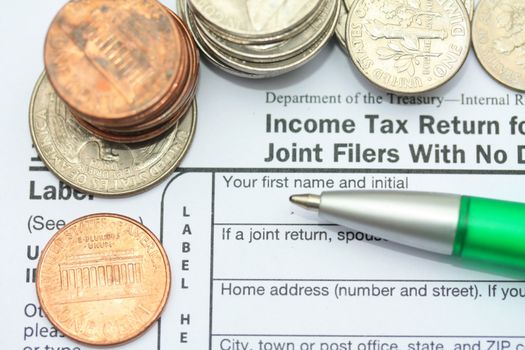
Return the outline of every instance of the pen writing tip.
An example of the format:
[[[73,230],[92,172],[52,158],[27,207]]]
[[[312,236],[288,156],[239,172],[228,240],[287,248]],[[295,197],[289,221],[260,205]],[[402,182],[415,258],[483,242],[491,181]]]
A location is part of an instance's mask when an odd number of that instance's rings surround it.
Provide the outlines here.
[[[316,195],[308,194],[301,194],[297,195],[293,195],[289,198],[291,202],[307,209],[319,209],[320,205],[320,196]]]

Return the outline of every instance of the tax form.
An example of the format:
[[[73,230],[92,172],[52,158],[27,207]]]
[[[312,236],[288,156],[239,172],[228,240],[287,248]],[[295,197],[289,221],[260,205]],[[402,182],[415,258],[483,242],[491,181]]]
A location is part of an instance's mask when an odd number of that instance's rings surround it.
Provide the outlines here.
[[[290,194],[343,189],[438,191],[525,202],[525,95],[506,89],[492,80],[479,65],[472,51],[460,73],[442,88],[422,96],[401,97],[379,91],[362,78],[334,40],[310,64],[279,78],[257,81],[240,79],[217,70],[203,59],[198,94],[198,122],[195,140],[177,172],[148,192],[128,198],[108,199],[83,195],[60,183],[39,159],[29,135],[27,113],[32,88],[43,68],[42,50],[46,29],[63,1],[21,1],[9,3],[9,9],[0,13],[2,56],[2,158],[4,163],[0,191],[3,224],[1,264],[1,348],[29,350],[92,349],[62,336],[47,320],[39,306],[35,290],[35,271],[40,253],[51,236],[67,222],[84,215],[101,212],[115,212],[135,218],[150,228],[162,241],[170,259],[173,279],[170,298],[160,320],[138,339],[114,349],[249,350],[525,350],[525,273],[488,266],[462,265],[454,259],[418,251],[373,237],[372,232],[360,232],[319,220],[316,215],[293,206],[288,200]]]

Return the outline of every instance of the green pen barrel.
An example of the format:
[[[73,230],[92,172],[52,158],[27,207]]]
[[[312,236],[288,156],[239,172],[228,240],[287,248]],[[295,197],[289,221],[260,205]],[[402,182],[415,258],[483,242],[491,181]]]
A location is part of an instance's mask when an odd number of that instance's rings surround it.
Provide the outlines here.
[[[462,196],[461,201],[461,207],[453,254],[460,257],[495,263],[525,270],[525,204],[474,197]]]

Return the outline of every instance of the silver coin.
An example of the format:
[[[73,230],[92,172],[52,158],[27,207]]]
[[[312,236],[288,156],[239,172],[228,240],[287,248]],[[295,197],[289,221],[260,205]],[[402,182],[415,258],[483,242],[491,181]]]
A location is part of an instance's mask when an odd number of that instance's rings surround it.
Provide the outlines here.
[[[193,29],[198,35],[204,44],[211,53],[227,66],[232,69],[246,73],[253,74],[259,77],[270,77],[280,75],[297,68],[312,59],[324,46],[333,34],[339,12],[339,0],[328,0],[327,3],[332,9],[332,14],[330,18],[329,25],[318,39],[309,47],[297,55],[282,61],[265,63],[251,62],[239,59],[228,54],[215,47],[205,35],[201,32],[197,26],[193,25]]]
[[[472,21],[474,12],[474,0],[463,0],[463,2],[469,15],[470,20]]]
[[[345,52],[347,52],[346,43],[346,26],[349,12],[351,5],[347,5],[348,2],[351,2],[351,0],[341,1],[339,15],[335,30],[335,34],[338,41],[341,46]]]
[[[290,38],[307,29],[315,19],[314,15],[324,4],[327,0],[320,0],[317,6],[308,17],[293,27],[288,28],[288,30],[260,37],[247,37],[238,35],[230,32],[225,29],[210,22],[196,11],[193,11],[188,1],[188,10],[194,14],[195,22],[200,24],[216,34],[231,42],[243,45],[260,45],[276,43]]]
[[[196,26],[195,22],[195,18],[192,13],[189,7],[187,0],[177,0],[181,7],[181,13],[184,19],[187,24],[190,31],[195,39],[195,41],[201,52],[206,56],[208,60],[221,69],[230,74],[245,78],[263,78],[263,76],[252,74],[245,73],[231,68],[222,63],[220,59],[218,58],[211,52],[203,41],[198,32],[194,29]]]
[[[338,23],[335,30],[336,37],[339,43],[343,49],[345,53],[347,53],[346,40],[346,27],[349,13],[353,0],[345,0],[342,1],[340,13]],[[474,9],[474,0],[463,0],[465,6],[471,20],[472,20]]]
[[[186,2],[182,0],[177,0],[176,3],[176,11],[178,15],[182,18],[184,18],[186,10]]]
[[[246,61],[263,63],[268,62],[278,62],[295,56],[309,47],[318,39],[322,36],[326,28],[330,26],[333,14],[333,7],[329,6],[322,6],[317,13],[312,16],[316,19],[307,29],[292,38],[277,43],[262,45],[241,45],[227,41],[218,35],[212,32],[196,20],[196,24],[203,35],[204,35],[220,50],[235,57]]]
[[[446,1],[436,0],[403,2],[406,6],[395,0],[374,1],[364,0],[355,0],[350,10],[346,34],[347,47],[351,58],[358,70],[371,82],[382,89],[399,94],[416,94],[432,90],[444,84],[454,77],[465,61],[470,48],[470,21],[464,5],[461,0],[450,0]]]
[[[250,39],[272,37],[287,32],[296,27],[311,15],[320,4],[321,0],[223,0],[219,1],[215,0],[189,0],[189,4],[194,12],[214,26],[220,28],[233,35]]]

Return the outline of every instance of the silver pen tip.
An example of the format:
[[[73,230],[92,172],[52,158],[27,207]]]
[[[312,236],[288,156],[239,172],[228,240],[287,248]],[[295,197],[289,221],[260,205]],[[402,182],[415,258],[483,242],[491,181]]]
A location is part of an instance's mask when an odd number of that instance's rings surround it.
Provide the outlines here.
[[[301,194],[299,195],[294,195],[290,196],[290,201],[295,204],[307,209],[319,209],[321,200],[321,198],[319,195],[305,194]]]

